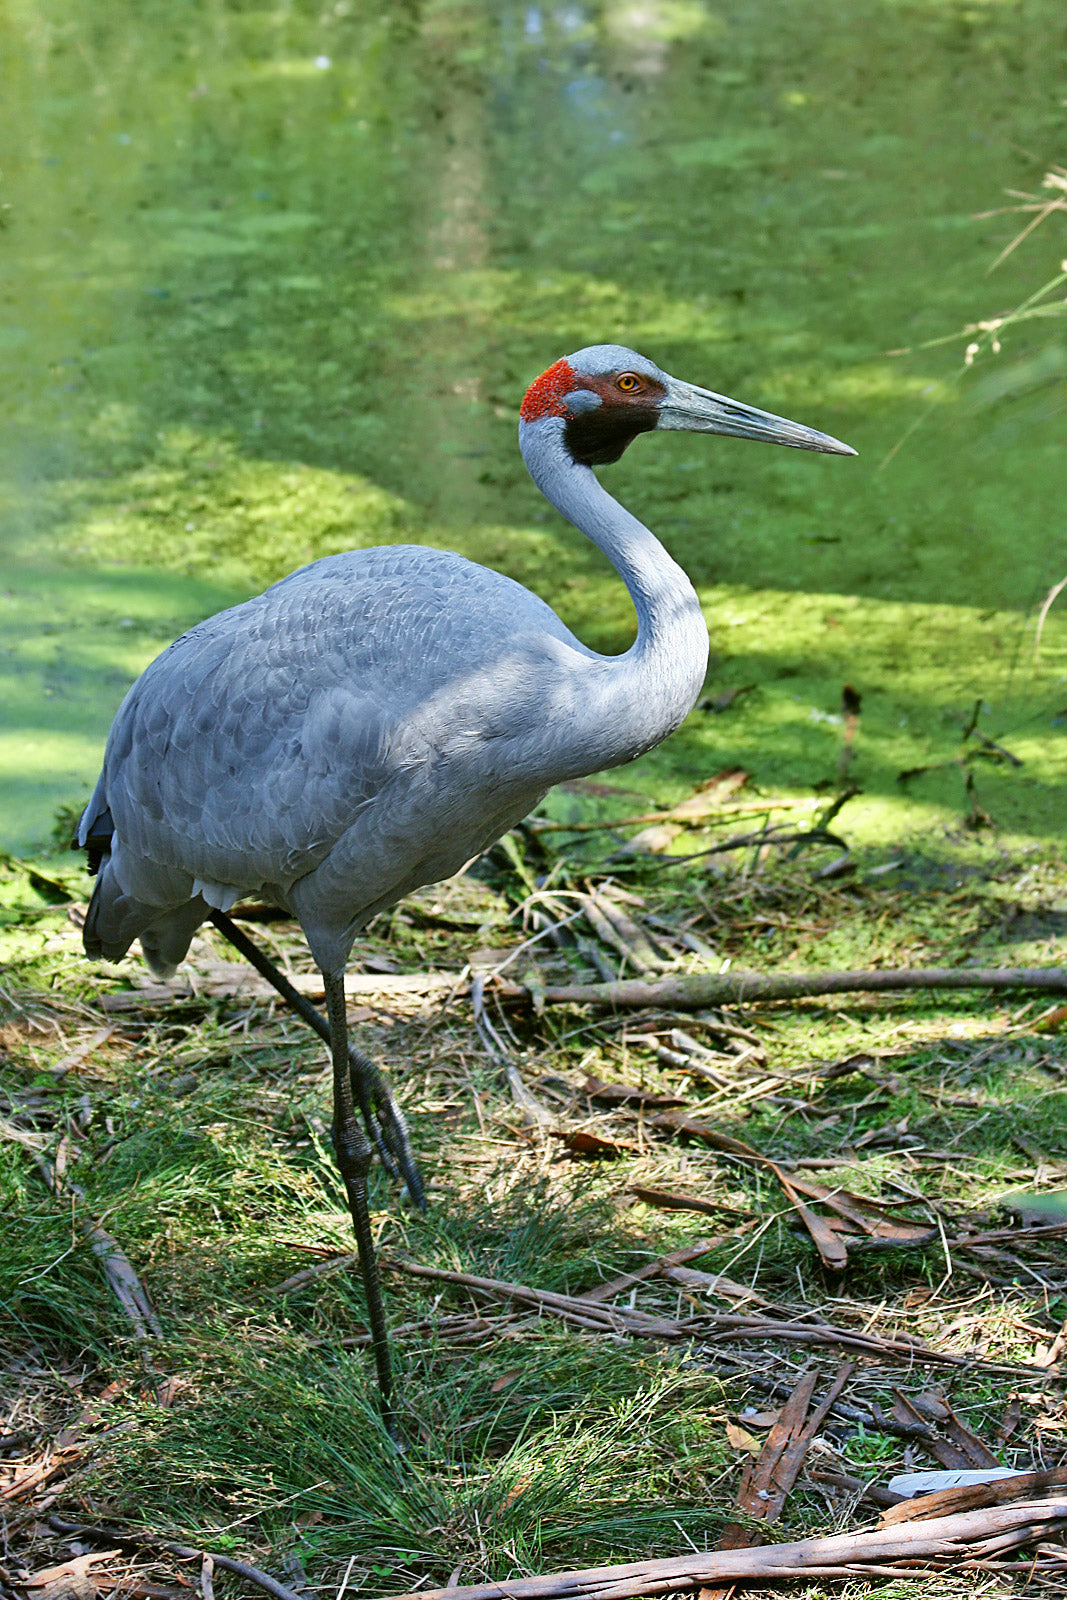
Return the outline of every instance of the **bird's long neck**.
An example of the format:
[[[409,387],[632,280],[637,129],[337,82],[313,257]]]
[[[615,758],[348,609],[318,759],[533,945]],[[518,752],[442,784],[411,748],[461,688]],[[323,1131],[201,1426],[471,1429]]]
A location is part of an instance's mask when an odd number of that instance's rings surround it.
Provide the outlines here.
[[[651,532],[604,489],[590,468],[575,462],[565,444],[562,417],[520,424],[520,447],[530,474],[545,497],[605,554],[625,582],[637,614],[638,638],[624,655],[592,658],[575,713],[581,769],[586,772],[619,764],[645,752],[677,728],[693,706],[703,684],[708,658],[708,636],[698,597],[689,579]]]

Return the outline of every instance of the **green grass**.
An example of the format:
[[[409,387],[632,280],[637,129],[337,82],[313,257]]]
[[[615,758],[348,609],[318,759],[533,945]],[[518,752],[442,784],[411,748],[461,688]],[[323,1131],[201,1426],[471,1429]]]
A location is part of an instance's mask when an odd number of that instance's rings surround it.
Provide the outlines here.
[[[351,1246],[344,1199],[327,1147],[328,1068],[316,1040],[264,1006],[204,1000],[119,1014],[117,1032],[60,1082],[48,1070],[99,1024],[91,995],[138,978],[137,958],[97,976],[79,962],[61,891],[81,892],[85,881],[52,858],[33,879],[15,862],[1,870],[6,1116],[50,1148],[65,1129],[70,1175],[136,1265],[164,1322],[164,1343],[141,1353],[64,1206],[53,1203],[18,1141],[0,1141],[0,1292],[5,1344],[17,1357],[2,1382],[43,1441],[91,1404],[86,1462],[58,1503],[275,1564],[294,1551],[316,1581],[382,1595],[462,1569],[465,1580],[681,1551],[715,1541],[729,1513],[741,1460],[725,1427],[774,1403],[752,1380],[790,1383],[810,1356],[830,1376],[836,1356],[787,1345],[696,1342],[692,1348],[604,1339],[485,1305],[481,1329],[462,1337],[447,1319],[475,1307],[465,1292],[387,1272],[390,1322],[429,1324],[396,1338],[400,1414],[410,1451],[398,1461],[380,1428],[363,1332],[363,1293],[352,1271],[331,1271],[280,1292],[291,1275]],[[643,1148],[614,1162],[571,1162],[555,1139],[523,1127],[497,1065],[484,1055],[465,1003],[401,1010],[387,1002],[359,1010],[358,1038],[393,1070],[431,1194],[426,1216],[404,1208],[378,1172],[371,1197],[380,1249],[424,1263],[574,1294],[677,1246],[758,1220],[700,1260],[776,1302],[875,1332],[909,1332],[944,1350],[1026,1362],[1067,1316],[1060,1250],[947,1260],[939,1242],[920,1250],[853,1251],[844,1280],[828,1277],[769,1176],[699,1146],[644,1135]],[[758,1086],[768,1068],[799,1074],[775,1098],[711,1098],[704,1117],[776,1158],[839,1160],[811,1175],[889,1200],[910,1192],[939,1208],[950,1237],[964,1214],[998,1224],[997,1197],[1065,1164],[1067,1042],[1026,1025],[1050,1007],[1018,995],[857,999],[750,1008],[742,1019],[768,1051],[736,1084]],[[1047,962],[1055,949],[1066,879],[1056,857],[1018,861],[992,852],[951,879],[940,864],[913,858],[898,873],[819,881],[814,862],[643,883],[648,909],[685,918],[737,966]],[[587,1074],[681,1090],[699,1108],[702,1088],[658,1068],[638,1036],[650,1026],[549,1007],[542,1016],[511,1010],[512,1049],[527,1084],[574,1127],[589,1116],[559,1090]],[[1061,1383],[861,1362],[847,1398],[891,1406],[891,1385],[946,1391],[965,1422],[992,1444],[1012,1393],[1022,1393],[1020,1428],[995,1450],[1004,1463],[1027,1465],[1062,1437]],[[458,972],[488,922],[497,945],[520,937],[499,918],[523,891],[503,857],[472,905],[431,894],[362,938],[361,957]],[[884,1480],[905,1463],[903,1440],[839,1421],[824,1431],[821,1462]],[[702,1194],[722,1207],[719,1219],[653,1210],[627,1194],[633,1181]],[[827,1530],[831,1508],[809,1480],[791,1495],[779,1536]],[[676,1315],[680,1291],[666,1282],[638,1290],[638,1305]],[[597,1117],[599,1132],[642,1143],[633,1112]],[[825,1077],[824,1066],[863,1051],[877,1076]],[[544,982],[575,962],[543,945],[532,956]],[[78,1370],[64,1403],[38,1373]],[[284,924],[271,931],[299,966],[308,960]],[[193,951],[203,973],[214,935]],[[555,878],[573,882],[565,851]]]

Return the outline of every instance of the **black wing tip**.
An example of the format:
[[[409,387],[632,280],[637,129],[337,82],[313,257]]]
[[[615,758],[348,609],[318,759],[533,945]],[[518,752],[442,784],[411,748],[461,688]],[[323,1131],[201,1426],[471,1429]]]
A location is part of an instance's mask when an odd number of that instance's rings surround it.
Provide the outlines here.
[[[111,842],[114,830],[114,823],[109,809],[106,809],[91,820],[83,839],[81,825],[72,843],[73,848],[83,848],[86,852],[90,876],[97,876],[101,866],[111,851]]]

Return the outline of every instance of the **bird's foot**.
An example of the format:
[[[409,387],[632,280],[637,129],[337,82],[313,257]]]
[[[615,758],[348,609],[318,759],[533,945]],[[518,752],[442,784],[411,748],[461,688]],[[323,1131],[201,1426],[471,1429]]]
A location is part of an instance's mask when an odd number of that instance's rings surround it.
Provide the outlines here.
[[[378,1151],[383,1167],[393,1177],[403,1181],[414,1204],[421,1210],[426,1210],[425,1190],[421,1173],[413,1154],[406,1120],[387,1077],[368,1056],[349,1044],[349,1058],[353,1095],[360,1110],[368,1135]]]

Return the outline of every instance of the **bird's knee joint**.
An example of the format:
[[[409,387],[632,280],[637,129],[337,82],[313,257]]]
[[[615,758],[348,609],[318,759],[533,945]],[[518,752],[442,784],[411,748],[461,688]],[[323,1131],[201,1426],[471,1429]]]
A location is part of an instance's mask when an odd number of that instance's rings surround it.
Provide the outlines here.
[[[372,1152],[369,1144],[358,1128],[347,1131],[334,1131],[333,1142],[338,1166],[345,1177],[365,1178],[371,1164]]]

